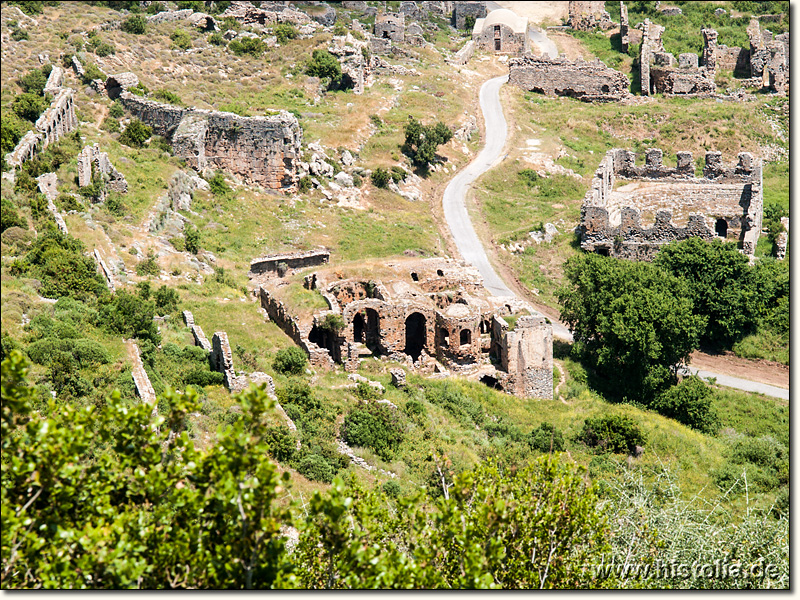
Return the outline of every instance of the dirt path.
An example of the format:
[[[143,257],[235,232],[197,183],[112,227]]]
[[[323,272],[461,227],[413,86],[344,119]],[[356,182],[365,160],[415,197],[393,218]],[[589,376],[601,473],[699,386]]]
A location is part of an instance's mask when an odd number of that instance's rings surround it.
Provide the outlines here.
[[[691,356],[690,366],[700,369],[787,389],[789,389],[789,366],[772,361],[744,359],[736,356],[731,352],[712,355],[697,350]]]

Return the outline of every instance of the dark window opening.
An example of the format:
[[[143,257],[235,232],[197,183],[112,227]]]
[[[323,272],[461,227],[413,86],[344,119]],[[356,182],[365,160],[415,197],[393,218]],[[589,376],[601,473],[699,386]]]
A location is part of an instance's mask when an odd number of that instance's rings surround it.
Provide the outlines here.
[[[389,39],[390,36],[388,31],[383,31],[382,34],[383,39]]]
[[[366,312],[367,317],[366,321],[365,340],[365,345],[375,354],[380,354],[380,325],[379,316],[376,310],[367,307]]]
[[[603,85],[601,88],[601,92],[604,93],[609,93],[610,91],[610,89],[608,85]]]
[[[416,272],[412,272],[411,275],[412,280],[416,282],[420,281],[419,280],[418,274]]]
[[[449,334],[447,329],[440,327],[439,330],[439,343],[440,347],[444,347],[445,348],[449,347]]]
[[[499,39],[495,39],[495,49],[496,51],[500,51],[501,49],[501,40]]]
[[[468,329],[463,329],[460,333],[460,345],[462,346],[471,344],[471,331]]]
[[[354,341],[359,343],[363,343],[365,341],[364,334],[365,325],[363,315],[360,313],[356,313],[353,320],[353,332]]]
[[[607,257],[611,254],[609,254],[609,249],[607,248],[602,248],[602,247],[596,249],[597,254]]]
[[[408,316],[405,323],[405,347],[404,351],[407,355],[411,356],[414,361],[417,361],[426,345],[426,317],[420,313],[416,312]]]
[[[715,226],[715,231],[717,235],[722,238],[726,238],[727,236],[728,225],[726,220],[722,219],[717,219]]]
[[[437,271],[437,275],[441,277],[444,276],[443,270],[439,269]]]
[[[489,333],[491,330],[491,325],[489,321],[487,320],[482,320],[480,324],[480,333],[483,334]]]
[[[483,375],[479,381],[483,384],[493,389],[502,390],[502,388],[499,382],[496,378],[489,375]]]

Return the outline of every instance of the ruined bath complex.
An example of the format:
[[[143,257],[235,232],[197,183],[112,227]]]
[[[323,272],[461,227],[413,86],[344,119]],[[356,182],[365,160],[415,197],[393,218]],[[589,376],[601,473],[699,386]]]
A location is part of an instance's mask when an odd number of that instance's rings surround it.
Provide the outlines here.
[[[330,308],[306,317],[296,315],[281,299],[281,289],[288,281],[259,269],[264,260],[258,258],[250,272],[254,290],[269,318],[309,354],[312,366],[331,369],[337,362],[353,373],[363,358],[384,357],[425,373],[455,373],[522,397],[551,399],[553,395],[552,324],[520,299],[489,296],[477,270],[462,262],[449,259],[433,258],[423,260],[398,259],[385,265],[392,274],[380,280],[348,278],[333,268],[321,269],[304,276],[305,288],[320,292]]]
[[[707,152],[702,177],[695,177],[695,166],[691,152],[678,152],[676,168],[664,166],[661,150],[651,149],[646,152],[645,163],[637,166],[635,153],[620,148],[607,151],[595,173],[582,205],[580,229],[581,248],[606,255],[639,260],[651,260],[663,244],[696,236],[709,240],[715,237],[738,242],[743,253],[753,257],[763,223],[762,160],[749,153],[739,153],[737,163],[724,164],[720,152]]]
[[[297,166],[302,140],[302,131],[296,117],[284,110],[273,116],[242,117],[232,113],[192,108],[185,108],[151,101],[123,90],[120,96],[122,104],[131,114],[153,128],[154,133],[170,140],[175,154],[199,172],[219,169],[240,178],[245,183],[275,190],[295,191],[299,179]]]

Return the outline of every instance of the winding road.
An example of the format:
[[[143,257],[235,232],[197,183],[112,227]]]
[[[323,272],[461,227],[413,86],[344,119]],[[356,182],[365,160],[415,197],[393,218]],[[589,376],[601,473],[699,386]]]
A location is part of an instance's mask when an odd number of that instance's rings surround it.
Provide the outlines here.
[[[485,123],[486,143],[479,155],[451,180],[443,193],[443,207],[445,219],[458,249],[463,259],[477,268],[484,280],[485,287],[495,296],[516,296],[494,269],[470,219],[466,204],[466,194],[472,183],[484,173],[501,161],[501,154],[506,143],[508,130],[499,95],[500,88],[508,79],[507,75],[488,80],[481,86],[479,100]],[[690,372],[698,374],[703,379],[715,378],[717,384],[750,392],[754,392],[789,400],[789,390],[774,386],[698,369],[687,367]],[[573,337],[569,329],[552,318],[553,333],[556,338],[571,342]]]

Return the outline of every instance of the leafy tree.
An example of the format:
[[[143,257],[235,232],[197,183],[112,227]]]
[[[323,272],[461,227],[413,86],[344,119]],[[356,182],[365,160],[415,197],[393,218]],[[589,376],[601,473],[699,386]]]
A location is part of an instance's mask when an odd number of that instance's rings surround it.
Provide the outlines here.
[[[145,33],[147,28],[147,21],[145,17],[141,15],[131,15],[121,24],[120,29],[127,33],[140,35]]]
[[[24,91],[24,92],[38,95],[42,95],[47,81],[47,76],[39,69],[35,69],[30,71],[20,78],[20,84]]]
[[[0,211],[0,233],[12,227],[18,227],[26,229],[27,225],[26,219],[18,213],[17,208],[11,199],[3,196]]]
[[[750,268],[747,257],[738,252],[735,244],[722,242],[716,239],[709,242],[696,237],[680,242],[674,242],[663,247],[653,262],[665,271],[684,280],[688,285],[688,297],[692,300],[694,314],[706,318],[706,325],[700,341],[719,347],[728,347],[754,329],[756,318],[757,300],[750,278]]]
[[[544,421],[540,426],[531,432],[529,442],[532,448],[544,453],[555,452],[559,452],[565,450],[565,445],[562,432],[551,424]]]
[[[634,454],[637,445],[642,446],[645,442],[645,438],[636,424],[630,417],[618,415],[608,415],[595,418],[587,418],[578,436],[578,440],[600,452],[608,452],[617,453],[626,452],[630,454]]]
[[[312,52],[312,57],[306,68],[306,73],[311,76],[320,78],[322,80],[326,80],[333,84],[341,80],[342,74],[341,66],[336,56],[335,56],[328,51],[323,49],[317,49]]]
[[[290,40],[296,39],[300,32],[292,25],[288,23],[279,23],[273,28],[273,32],[276,36],[278,43],[282,45],[286,43]]]
[[[251,389],[237,396],[242,416],[221,432],[215,445],[205,451],[196,450],[185,429],[186,415],[199,409],[196,393],[190,388],[185,394],[165,393],[163,400],[168,409],[158,417],[147,403],[126,405],[115,392],[100,408],[51,404],[44,415],[34,409],[40,394],[27,382],[27,365],[16,350],[2,364],[2,581],[4,589],[33,588],[93,588],[100,589],[193,587],[208,589],[273,587],[286,561],[281,525],[293,523],[288,509],[277,502],[289,475],[279,476],[274,464],[262,458],[269,452],[262,417],[271,403],[263,391]]]
[[[163,285],[154,292],[154,299],[157,311],[161,314],[166,314],[173,313],[177,310],[180,299],[179,293],[175,290],[164,285]]]
[[[404,128],[405,140],[401,148],[402,152],[408,156],[417,165],[426,168],[434,162],[438,146],[448,142],[452,137],[453,133],[441,120],[434,125],[424,125],[409,115],[409,121]]]
[[[273,364],[273,368],[278,372],[287,375],[296,375],[304,372],[307,364],[307,356],[303,350],[295,346],[279,350],[276,354]]]
[[[130,122],[125,130],[121,135],[119,139],[120,142],[129,146],[139,148],[145,145],[145,141],[152,136],[152,128],[146,125],[136,118]]]
[[[677,385],[666,391],[656,398],[650,408],[665,416],[705,433],[715,434],[719,427],[719,420],[713,408],[712,397],[712,391],[697,375],[686,378]]]
[[[565,264],[566,286],[557,293],[562,307],[561,317],[571,328],[575,341],[575,349],[594,370],[597,385],[611,397],[647,404],[657,395],[677,382],[676,365],[687,361],[691,352],[697,348],[699,335],[705,325],[705,317],[694,314],[686,283],[649,263],[628,261],[591,254],[573,256]]]
[[[12,151],[29,127],[24,124],[16,113],[12,111],[9,111],[4,113],[0,122],[0,142],[3,155]]]
[[[12,109],[15,114],[21,118],[31,122],[35,122],[47,107],[48,103],[46,99],[40,95],[31,93],[23,93],[15,97],[12,104]]]
[[[144,340],[149,340],[157,346],[160,342],[160,336],[153,320],[155,312],[155,302],[151,300],[144,301],[141,297],[120,289],[116,294],[101,303],[100,311],[105,328],[114,333],[121,334],[127,337],[134,337]]]

